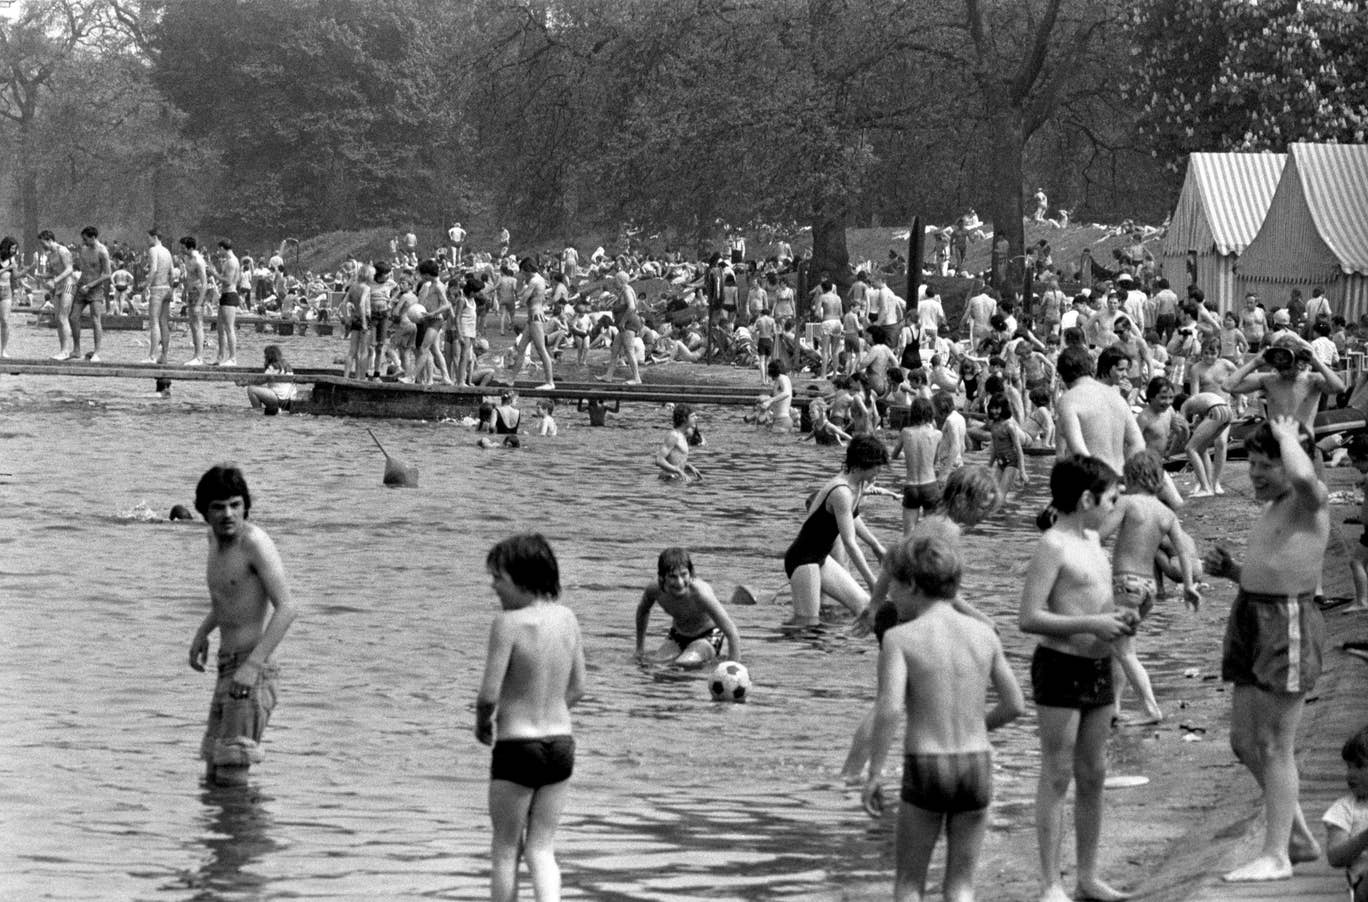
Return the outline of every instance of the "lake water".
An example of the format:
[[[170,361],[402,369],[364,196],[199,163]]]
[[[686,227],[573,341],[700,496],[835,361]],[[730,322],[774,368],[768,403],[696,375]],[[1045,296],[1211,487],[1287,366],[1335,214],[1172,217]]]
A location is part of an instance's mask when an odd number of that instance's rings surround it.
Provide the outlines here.
[[[598,430],[572,411],[559,416],[562,434],[512,451],[479,451],[472,431],[457,424],[264,416],[248,409],[242,388],[216,383],[177,384],[169,401],[153,397],[150,382],[0,376],[0,472],[0,552],[0,899],[487,899],[489,825],[486,806],[488,752],[470,733],[488,626],[497,604],[482,563],[490,545],[515,531],[543,531],[560,557],[564,598],[581,620],[590,674],[586,699],[574,711],[579,757],[558,847],[567,898],[603,900],[838,899],[853,886],[876,886],[887,897],[893,820],[870,822],[838,776],[851,733],[873,700],[876,645],[838,625],[797,640],[776,629],[789,612],[780,556],[799,526],[803,495],[840,466],[837,451],[753,431],[737,409],[705,408],[701,425],[710,442],[694,459],[708,479],[687,489],[659,482],[650,460],[669,419],[661,407],[635,404]],[[196,753],[214,677],[187,667],[188,644],[207,607],[204,525],[142,521],[140,505],[164,515],[174,503],[192,504],[195,481],[207,466],[230,459],[244,467],[254,498],[252,516],[278,543],[301,616],[280,648],[281,698],[249,790],[205,790]],[[753,587],[760,605],[734,608],[754,686],[748,705],[712,704],[701,676],[633,665],[633,611],[660,548],[683,544],[725,600],[738,582]],[[1006,519],[967,535],[965,594],[996,617],[1023,686],[1032,643],[1015,629],[1015,611],[1039,502],[1028,497]],[[999,731],[993,833],[1029,831],[1037,759],[1033,717]],[[421,489],[382,488],[383,462],[364,430],[373,425],[392,453],[421,468]],[[328,365],[343,346],[336,338],[275,338],[295,365]],[[55,332],[19,324],[11,353],[43,357],[55,351]],[[887,542],[900,528],[896,498],[869,498],[864,516]],[[110,333],[104,359],[140,360],[145,349],[131,333]],[[1147,655],[1161,702],[1180,679],[1181,664]],[[1178,618],[1146,651],[1184,642],[1195,625]],[[265,336],[246,333],[238,359],[258,363]],[[1155,610],[1156,632],[1168,626],[1171,607]]]

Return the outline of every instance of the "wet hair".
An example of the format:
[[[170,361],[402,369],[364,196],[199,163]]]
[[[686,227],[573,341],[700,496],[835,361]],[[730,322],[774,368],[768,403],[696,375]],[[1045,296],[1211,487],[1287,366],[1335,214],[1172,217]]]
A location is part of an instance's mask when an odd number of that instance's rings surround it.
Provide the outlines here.
[[[241,496],[244,503],[244,518],[250,515],[251,499],[245,478],[239,468],[232,464],[220,464],[212,467],[203,474],[197,484],[194,503],[196,511],[207,518],[207,512],[211,503]]]
[[[486,557],[486,566],[490,573],[502,572],[516,586],[534,595],[558,599],[560,592],[559,568],[556,557],[548,542],[541,534],[525,533],[506,538],[493,546]]]
[[[1133,486],[1151,494],[1157,493],[1163,483],[1164,468],[1163,461],[1158,453],[1151,449],[1145,449],[1134,454],[1125,461],[1123,477],[1128,487]]]
[[[1033,405],[1037,407],[1045,407],[1049,406],[1051,399],[1051,392],[1046,388],[1038,386],[1029,390],[1028,398]]]
[[[168,519],[172,521],[186,521],[193,520],[193,516],[189,509],[182,504],[176,504],[171,508]]]
[[[1281,460],[1282,454],[1281,445],[1269,422],[1265,421],[1258,425],[1246,439],[1245,444],[1248,453],[1259,453],[1270,459]],[[1304,452],[1310,457],[1314,452],[1314,440],[1303,424],[1298,423],[1298,432],[1299,444]]]
[[[17,240],[11,236],[6,236],[0,240],[0,260],[9,259],[15,256],[17,249]]]
[[[440,275],[440,267],[436,260],[430,258],[422,261],[418,264],[417,271],[419,275],[429,276],[435,278]]]
[[[908,425],[915,426],[934,423],[934,408],[929,400],[919,397],[913,399],[910,405],[908,417]]]
[[[1038,528],[1044,530],[1052,526],[1057,513],[1068,514],[1075,512],[1083,495],[1089,492],[1097,501],[1118,479],[1118,475],[1104,462],[1097,458],[1078,455],[1071,455],[1056,462],[1050,475],[1051,504],[1037,519]]]
[[[682,547],[672,546],[664,549],[658,556],[657,568],[659,585],[663,589],[666,576],[672,571],[682,567],[686,567],[691,577],[695,574],[694,565],[688,551]]]
[[[98,238],[99,234],[99,231],[94,225],[83,227],[80,233],[82,238]]]
[[[881,467],[889,463],[889,457],[887,449],[877,438],[867,435],[859,435],[852,440],[847,448],[843,469],[847,472],[852,472],[857,469],[871,469]]]
[[[1104,377],[1110,374],[1112,370],[1123,362],[1130,363],[1132,358],[1122,349],[1116,346],[1109,346],[1100,353],[1097,362],[1097,372],[1100,376]]]
[[[1084,376],[1091,376],[1095,372],[1092,357],[1084,347],[1072,345],[1061,351],[1056,367],[1056,371],[1060,379],[1067,385]]]
[[[1166,389],[1173,390],[1175,385],[1165,376],[1154,376],[1146,386],[1145,395],[1146,400],[1152,400],[1156,398]]]
[[[990,422],[1001,422],[1012,418],[1012,410],[1010,402],[1005,393],[999,391],[991,394],[986,404],[985,411]]]
[[[1000,494],[998,482],[987,467],[980,465],[968,465],[956,469],[948,476],[942,494],[940,507],[946,516],[955,523],[970,526],[979,522],[998,505]]]
[[[686,425],[690,417],[694,412],[692,408],[686,404],[679,404],[674,407],[672,414],[672,422],[674,427],[678,428]]]
[[[932,598],[951,599],[957,594],[962,574],[962,565],[955,541],[940,528],[913,533],[906,541],[894,544],[885,559],[884,566],[891,577],[900,583],[914,585],[925,595]]]
[[[1341,751],[1341,756],[1345,763],[1355,767],[1361,767],[1368,763],[1368,727],[1364,727],[1353,734],[1344,744]]]

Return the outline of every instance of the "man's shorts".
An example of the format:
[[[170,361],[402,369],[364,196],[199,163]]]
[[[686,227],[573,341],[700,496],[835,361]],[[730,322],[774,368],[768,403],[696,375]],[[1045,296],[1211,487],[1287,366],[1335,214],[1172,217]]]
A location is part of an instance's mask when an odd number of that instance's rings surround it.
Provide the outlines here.
[[[79,287],[75,293],[75,309],[81,309],[85,307],[96,307],[98,304],[101,310],[105,301],[105,294],[102,285],[91,288]]]
[[[172,289],[168,286],[154,286],[146,288],[146,295],[148,302],[149,310],[153,302],[169,302],[172,295]]]
[[[1112,675],[1112,657],[1089,658],[1068,654],[1043,646],[1037,646],[1031,661],[1031,676],[1033,699],[1037,706],[1074,709],[1085,712],[1098,708],[1112,705],[1115,699]]]
[[[916,485],[905,485],[902,494],[902,509],[911,510],[920,509],[925,512],[933,512],[941,500],[941,488],[937,482],[932,482]]]
[[[1311,592],[1306,592],[1296,596],[1252,593],[1241,588],[1232,606],[1225,632],[1222,659],[1222,680],[1240,685],[1252,685],[1269,692],[1301,694],[1312,690],[1321,672],[1325,630],[1323,618]]]
[[[528,739],[512,739],[496,741],[491,760],[491,780],[504,780],[532,789],[537,789],[569,779],[573,773],[575,745],[573,737],[567,735]]]
[[[240,296],[235,292],[224,292],[220,295],[219,302],[219,307],[239,307],[241,303]]]
[[[706,640],[712,648],[715,655],[720,655],[725,639],[725,635],[721,629],[715,627],[697,635],[689,636],[681,633],[672,626],[667,635],[668,639],[677,645],[682,653],[693,643],[700,640]]]
[[[840,320],[823,320],[820,327],[822,336],[827,338],[844,337],[844,330]]]
[[[239,666],[247,659],[249,652],[218,656],[218,677],[201,746],[201,758],[217,766],[248,766],[264,759],[259,743],[276,704],[278,669],[273,662],[258,669],[258,676],[246,698],[233,698],[234,683],[232,677]]]
[[[986,750],[972,752],[905,755],[900,797],[903,802],[930,812],[951,814],[982,810],[990,806],[992,791],[992,776],[991,753]]]
[[[1157,593],[1157,584],[1154,578],[1133,573],[1123,572],[1115,572],[1112,581],[1114,603],[1118,609],[1134,611],[1141,619],[1147,616],[1153,606]]]
[[[756,340],[757,355],[765,357],[772,356],[774,341],[772,338],[767,338],[761,337]]]

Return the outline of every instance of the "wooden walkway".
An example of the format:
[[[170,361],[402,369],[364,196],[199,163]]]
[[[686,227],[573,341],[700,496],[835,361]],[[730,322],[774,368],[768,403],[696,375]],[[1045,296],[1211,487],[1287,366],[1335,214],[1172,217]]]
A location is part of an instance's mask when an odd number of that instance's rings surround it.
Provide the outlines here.
[[[377,382],[343,378],[340,370],[332,368],[297,368],[290,374],[266,376],[259,368],[207,366],[195,367],[117,362],[65,361],[17,358],[0,361],[0,374],[19,376],[142,379],[203,382],[227,382],[244,385],[288,382],[326,386],[352,397],[363,396],[374,402],[379,410],[389,406],[410,410],[423,408],[425,402],[436,409],[443,406],[474,408],[483,398],[496,394],[509,386],[495,384],[473,387],[421,386],[391,381]],[[525,380],[512,385],[523,397],[552,398],[558,401],[599,400],[609,403],[688,403],[702,405],[751,406],[761,389],[714,385],[649,382],[631,387],[622,383],[584,382],[558,382],[554,389],[539,389],[536,382]],[[367,415],[350,409],[348,414]],[[398,416],[411,416],[416,414],[394,413]]]

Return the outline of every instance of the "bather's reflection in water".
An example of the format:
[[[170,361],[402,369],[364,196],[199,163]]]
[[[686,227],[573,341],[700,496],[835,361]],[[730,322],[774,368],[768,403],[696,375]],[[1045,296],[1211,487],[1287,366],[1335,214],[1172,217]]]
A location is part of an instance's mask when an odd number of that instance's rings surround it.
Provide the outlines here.
[[[201,841],[210,854],[193,878],[194,900],[250,898],[259,898],[272,878],[251,870],[252,865],[277,849],[280,844],[270,836],[274,821],[266,806],[271,800],[254,787],[208,787],[201,795],[204,831]]]

